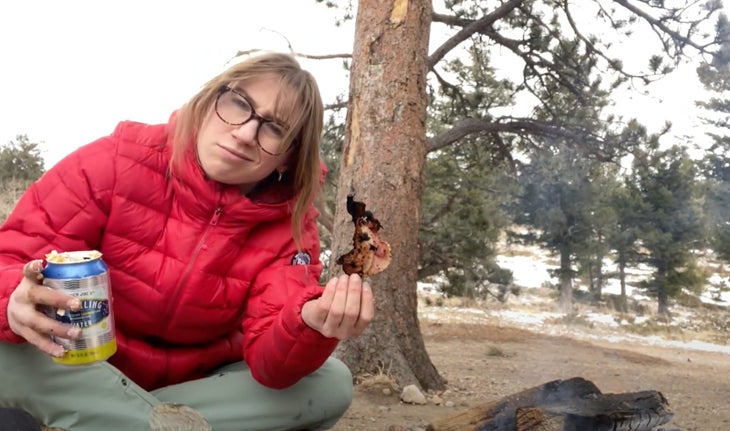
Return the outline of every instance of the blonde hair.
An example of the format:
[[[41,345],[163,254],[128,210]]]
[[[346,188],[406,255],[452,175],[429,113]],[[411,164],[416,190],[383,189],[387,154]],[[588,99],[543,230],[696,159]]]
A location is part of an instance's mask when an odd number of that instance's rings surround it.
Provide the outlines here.
[[[321,186],[320,142],[323,128],[323,105],[317,83],[312,74],[303,69],[295,58],[290,55],[281,53],[268,53],[250,57],[243,61],[232,66],[211,80],[178,111],[175,125],[171,164],[171,170],[173,175],[183,160],[185,151],[195,144],[199,130],[223,86],[250,81],[266,76],[279,76],[281,91],[276,101],[274,115],[289,125],[289,131],[282,145],[286,147],[292,145],[287,175],[290,179],[296,195],[296,202],[292,210],[292,233],[298,248],[300,245],[302,224],[306,213],[318,194]]]

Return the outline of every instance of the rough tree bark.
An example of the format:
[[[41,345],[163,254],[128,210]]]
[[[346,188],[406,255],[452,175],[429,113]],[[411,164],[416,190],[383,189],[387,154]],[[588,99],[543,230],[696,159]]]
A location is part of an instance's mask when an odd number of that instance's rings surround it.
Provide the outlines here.
[[[382,235],[392,246],[393,258],[389,268],[371,280],[376,300],[377,315],[363,336],[342,343],[336,354],[357,374],[386,371],[401,384],[417,384],[426,389],[443,389],[444,383],[427,354],[418,322],[416,286],[419,256],[417,247],[426,149],[425,121],[427,108],[426,87],[428,48],[432,8],[430,0],[360,0],[357,12],[345,142],[342,155],[333,235],[333,272],[340,271],[334,260],[351,249],[353,225],[345,206],[347,195],[352,193],[358,201],[363,201],[383,225]]]

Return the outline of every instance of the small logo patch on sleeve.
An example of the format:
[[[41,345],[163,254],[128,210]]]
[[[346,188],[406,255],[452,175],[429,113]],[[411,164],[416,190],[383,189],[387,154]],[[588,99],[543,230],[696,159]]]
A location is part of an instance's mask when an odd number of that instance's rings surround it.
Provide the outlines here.
[[[291,261],[291,265],[308,265],[311,263],[311,259],[310,255],[306,252],[298,252],[292,257]]]

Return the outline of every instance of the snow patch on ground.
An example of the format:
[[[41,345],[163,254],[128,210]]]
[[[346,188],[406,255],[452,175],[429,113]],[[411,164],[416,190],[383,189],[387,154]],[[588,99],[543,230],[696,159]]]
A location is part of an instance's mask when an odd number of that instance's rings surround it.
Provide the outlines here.
[[[597,340],[613,343],[635,343],[723,353],[730,355],[730,345],[713,343],[695,339],[676,340],[655,335],[640,335],[628,332],[623,327],[629,325],[643,325],[653,318],[649,315],[621,315],[608,309],[604,311],[593,307],[578,311],[574,317],[552,310],[555,306],[555,295],[546,294],[546,287],[557,284],[557,280],[550,276],[549,270],[556,267],[548,262],[556,260],[542,250],[531,248],[529,253],[524,249],[517,249],[512,245],[510,254],[498,256],[497,263],[502,267],[513,271],[514,283],[523,288],[519,296],[510,296],[505,304],[494,304],[487,306],[451,306],[442,298],[443,305],[435,305],[436,301],[430,301],[418,307],[420,318],[447,323],[481,323],[499,326],[513,326],[552,335],[565,336],[586,340]],[[653,270],[644,264],[626,271],[626,294],[633,299],[647,303],[648,307],[656,307],[655,300],[645,295],[642,289],[636,288],[639,282],[650,277]],[[690,328],[698,319],[694,310],[674,305],[672,309],[672,321],[666,323],[667,327]],[[730,292],[718,288],[710,290],[700,297],[703,302],[723,306],[730,305]],[[419,294],[438,298],[438,283],[419,283]],[[621,290],[618,278],[608,278],[602,291],[607,294],[619,295]],[[714,275],[707,282],[712,286],[724,286],[728,278]],[[618,271],[608,260],[605,267],[606,273]],[[579,324],[570,324],[570,318],[582,320]]]

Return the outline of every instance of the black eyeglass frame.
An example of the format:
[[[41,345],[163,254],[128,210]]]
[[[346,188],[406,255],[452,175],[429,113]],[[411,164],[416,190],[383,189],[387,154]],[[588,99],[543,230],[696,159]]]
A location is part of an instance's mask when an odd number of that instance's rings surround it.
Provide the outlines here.
[[[257,113],[248,97],[235,89],[226,85],[222,85],[219,90],[218,94],[215,101],[214,108],[216,114],[220,120],[227,124],[234,126],[240,126],[245,124],[255,118],[258,122],[255,135],[256,139],[256,143],[259,148],[266,153],[273,156],[278,156],[284,154],[294,147],[298,141],[295,138],[283,151],[276,153],[267,150],[261,145],[259,137],[260,129],[264,123],[271,123],[280,125],[283,128],[288,131],[288,127],[277,122],[263,117]],[[231,92],[240,97],[247,102],[251,110],[249,117],[244,120],[244,121],[236,123],[226,120],[219,112],[218,105],[221,97],[227,92]]]

